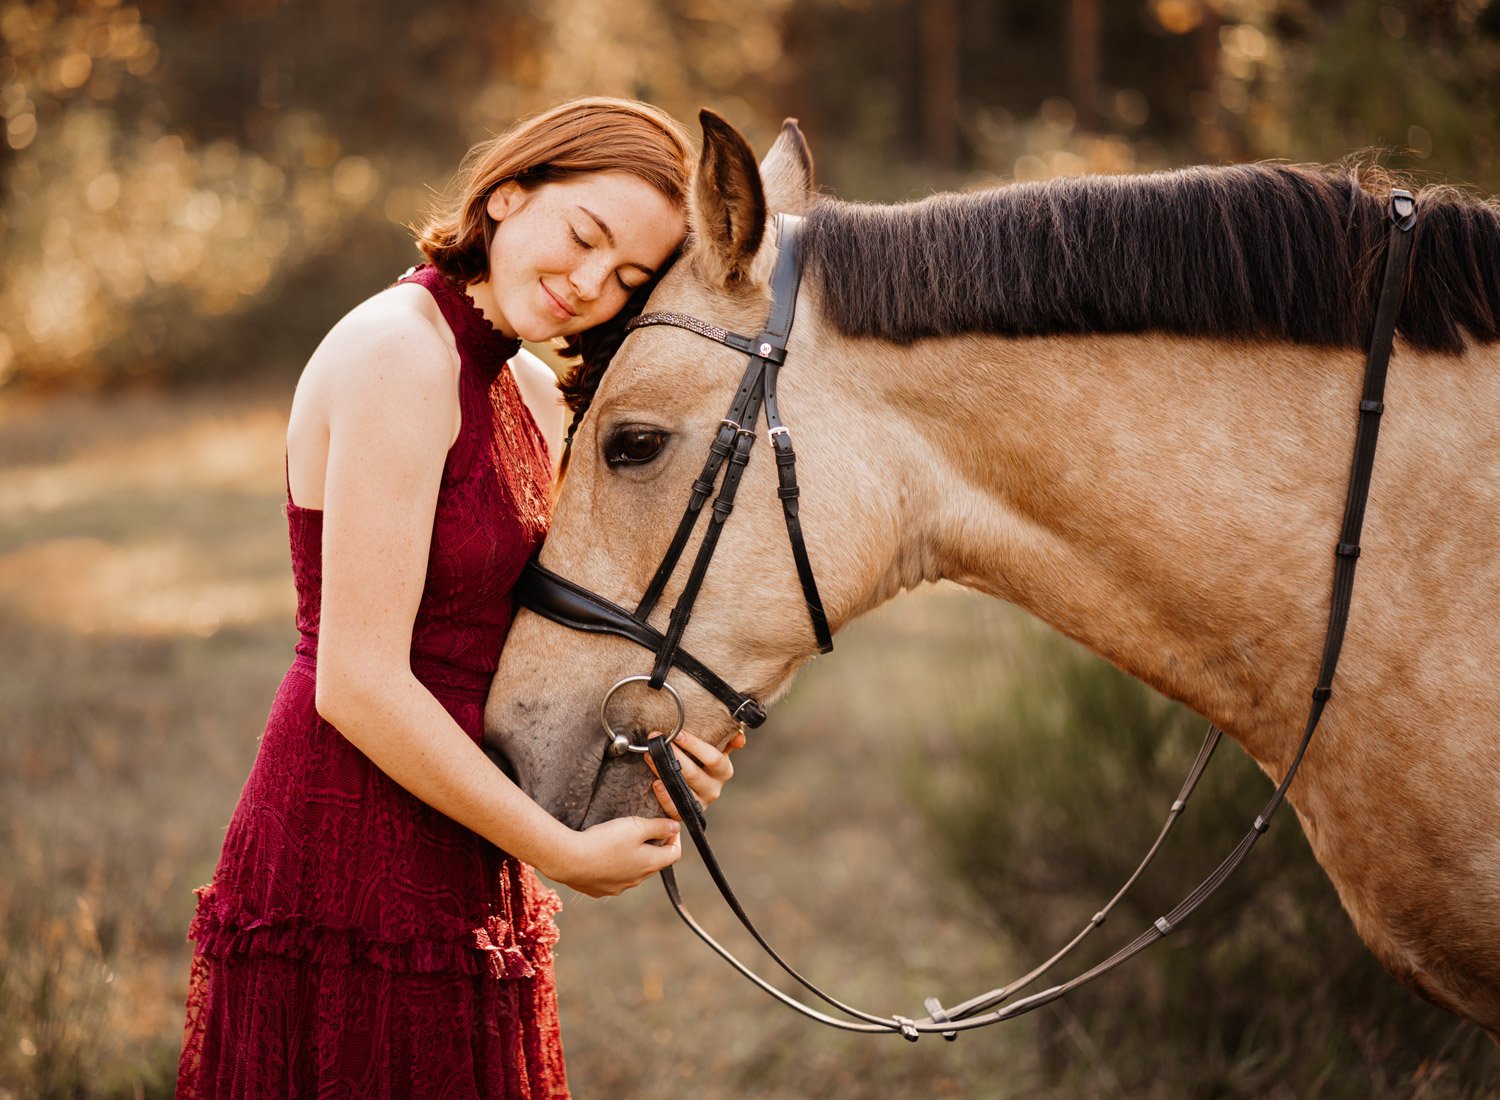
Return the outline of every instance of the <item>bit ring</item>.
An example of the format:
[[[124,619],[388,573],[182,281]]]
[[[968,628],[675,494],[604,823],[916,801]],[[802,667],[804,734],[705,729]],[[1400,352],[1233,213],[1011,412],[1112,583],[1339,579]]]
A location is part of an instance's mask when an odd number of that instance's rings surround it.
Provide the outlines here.
[[[646,675],[633,675],[620,680],[607,691],[600,705],[600,722],[609,744],[606,751],[608,756],[619,757],[628,752],[647,754],[650,750],[648,745],[635,743],[630,737],[612,728],[607,717],[607,705],[614,694],[624,685],[635,682],[650,683],[651,677]],[[671,684],[664,681],[660,687],[671,695],[677,710],[677,723],[675,728],[665,735],[665,743],[671,745],[685,725],[685,710],[679,694]]]

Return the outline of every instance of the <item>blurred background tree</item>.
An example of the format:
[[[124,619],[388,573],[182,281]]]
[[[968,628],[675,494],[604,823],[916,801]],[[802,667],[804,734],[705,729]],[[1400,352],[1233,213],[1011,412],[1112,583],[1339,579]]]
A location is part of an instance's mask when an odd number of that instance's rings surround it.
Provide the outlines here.
[[[1136,171],[1186,163],[1280,157],[1324,162],[1379,148],[1388,163],[1493,190],[1500,18],[1486,0],[695,0],[558,0],[554,3],[371,2],[12,0],[0,9],[0,108],[6,124],[0,162],[0,381],[65,386],[295,371],[325,328],[352,302],[383,285],[413,257],[403,224],[419,217],[471,143],[528,111],[573,94],[600,92],[647,97],[687,119],[706,101],[764,143],[782,115],[799,116],[814,145],[824,186],[853,199],[895,200],[946,187],[1086,171]]]
[[[279,447],[291,380],[333,321],[417,259],[409,233],[473,142],[558,99],[591,92],[643,97],[690,122],[700,104],[716,107],[763,149],[785,115],[801,119],[827,192],[885,202],[1027,178],[1269,158],[1324,162],[1369,156],[1412,176],[1500,191],[1500,3],[1464,0],[427,0],[0,0],[0,692],[12,732],[0,752],[0,1097],[168,1095],[179,1044],[190,888],[207,880],[268,692],[285,664],[288,617]],[[726,1021],[717,1063],[701,1061],[708,1019],[740,1002],[708,957],[682,952],[675,927],[653,961],[622,951],[616,927],[568,930],[579,976],[562,984],[578,1026],[567,1039],[578,1077],[598,1095],[677,1095],[696,1066],[693,1095],[1484,1096],[1500,1091],[1500,1066],[1480,1033],[1401,991],[1362,947],[1288,814],[1211,912],[1103,985],[1000,1036],[889,1054],[825,1039],[771,1012]],[[733,802],[774,807],[741,823],[745,843],[782,851],[815,836],[845,856],[790,864],[815,879],[796,895],[864,909],[873,895],[853,857],[901,841],[880,904],[907,893],[927,932],[876,952],[865,980],[949,981],[978,938],[1024,960],[1049,951],[1134,864],[1193,749],[1191,717],[988,603],[953,604],[938,590],[840,644],[845,655],[781,712],[783,750],[817,741],[817,769],[793,761],[774,789],[757,793],[749,767]],[[1232,843],[1264,798],[1266,779],[1227,747],[1164,862],[1099,939],[1149,920]],[[795,801],[842,767],[915,771],[914,800],[870,812],[873,784]],[[659,1032],[620,1051],[619,1006],[668,1011],[679,999],[693,1020],[691,1059]],[[659,898],[623,899],[632,949],[657,932]],[[87,391],[150,387],[162,398],[90,399]],[[229,378],[252,380],[248,400],[216,393]],[[819,934],[809,954],[863,949]],[[964,634],[995,614],[1008,625],[996,636]],[[670,997],[657,970],[668,956],[680,970]]]

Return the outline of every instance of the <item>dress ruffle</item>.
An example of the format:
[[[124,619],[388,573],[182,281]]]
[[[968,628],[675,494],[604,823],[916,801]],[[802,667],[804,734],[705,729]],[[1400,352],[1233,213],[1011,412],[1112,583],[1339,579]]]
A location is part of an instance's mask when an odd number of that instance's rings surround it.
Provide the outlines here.
[[[188,934],[202,954],[214,957],[273,955],[329,966],[343,966],[359,960],[391,972],[426,973],[447,972],[469,976],[484,975],[495,979],[534,978],[539,967],[549,966],[558,934],[552,918],[561,906],[554,892],[540,890],[520,929],[500,916],[489,916],[468,929],[463,937],[447,941],[414,938],[402,940],[373,938],[361,929],[328,927],[297,916],[256,914],[235,903],[217,898],[214,883],[197,888],[198,908]]]

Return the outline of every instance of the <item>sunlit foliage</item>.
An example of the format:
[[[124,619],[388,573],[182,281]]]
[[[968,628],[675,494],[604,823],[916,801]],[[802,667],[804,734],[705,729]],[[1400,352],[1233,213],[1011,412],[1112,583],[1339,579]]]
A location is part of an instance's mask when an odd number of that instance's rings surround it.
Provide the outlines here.
[[[782,115],[799,115],[815,146],[823,183],[853,198],[903,198],[939,187],[1065,174],[1146,170],[1191,161],[1276,157],[1328,161],[1374,146],[1391,162],[1492,188],[1498,108],[1490,91],[1500,68],[1500,22],[1487,1],[1100,0],[1098,26],[1086,32],[1053,0],[936,0],[559,0],[549,5],[250,0],[173,4],[158,0],[8,0],[0,9],[0,252],[0,381],[76,383],[294,368],[342,309],[387,282],[412,256],[403,224],[419,218],[469,143],[525,112],[572,94],[599,92],[647,97],[690,121],[699,103],[711,103],[763,144]],[[1079,33],[1097,34],[1098,73],[1068,72]]]

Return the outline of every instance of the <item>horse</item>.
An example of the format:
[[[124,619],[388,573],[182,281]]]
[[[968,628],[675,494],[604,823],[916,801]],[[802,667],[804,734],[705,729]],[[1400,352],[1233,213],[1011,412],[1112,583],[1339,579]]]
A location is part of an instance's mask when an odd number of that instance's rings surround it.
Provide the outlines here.
[[[802,532],[832,631],[905,590],[946,579],[1013,603],[1228,732],[1274,782],[1290,767],[1316,678],[1361,385],[1385,251],[1387,173],[1268,163],[1022,182],[895,205],[860,205],[815,194],[808,143],[789,119],[761,163],[735,128],[706,111],[687,242],[648,304],[754,334],[765,324],[777,243],[767,224],[776,213],[802,216],[802,281],[780,386],[782,419],[796,434]],[[1385,967],[1416,993],[1500,1036],[1500,554],[1500,209],[1445,185],[1421,188],[1356,584],[1334,694],[1287,797],[1360,936]],[[645,590],[743,368],[743,356],[665,324],[626,337],[579,425],[541,561],[627,608]],[[598,710],[610,686],[651,666],[631,642],[583,634],[522,611],[504,648],[486,708],[486,745],[505,754],[529,795],[573,828],[625,814],[659,814],[645,766],[607,753]],[[751,461],[683,641],[696,657],[757,700],[774,701],[817,650],[768,459]],[[670,728],[677,714],[664,693],[635,688],[615,695],[611,719],[635,731]],[[674,670],[688,726],[721,745],[738,727],[716,699]],[[683,580],[677,575],[650,618],[662,630]]]

